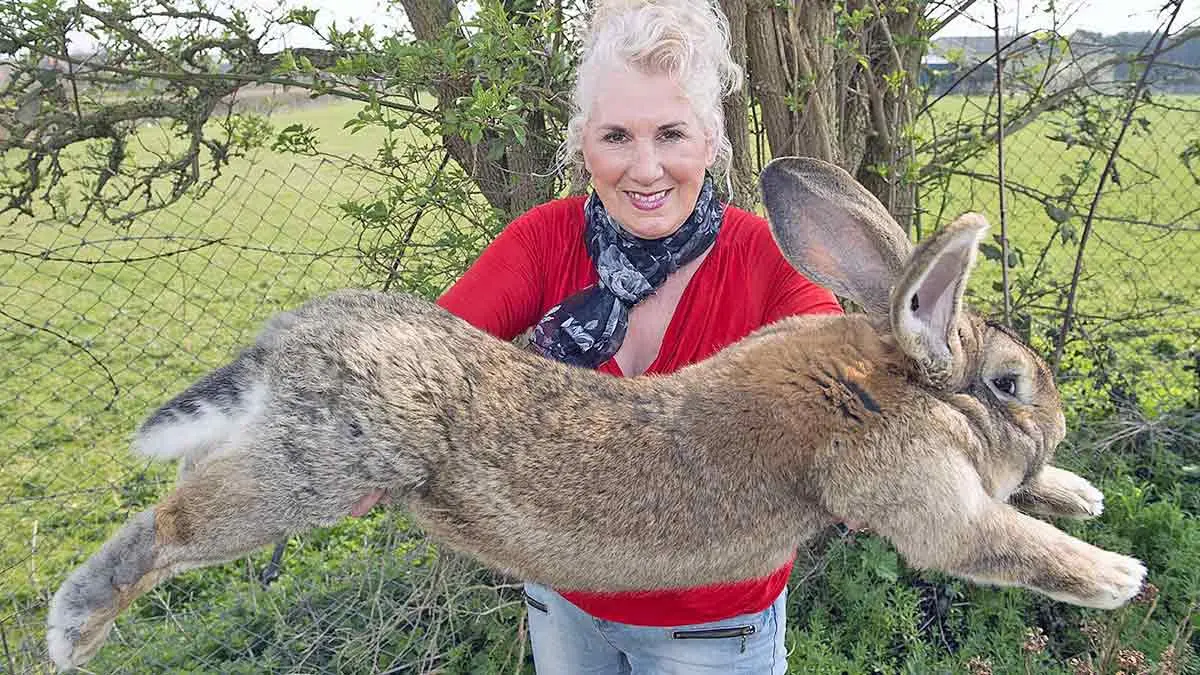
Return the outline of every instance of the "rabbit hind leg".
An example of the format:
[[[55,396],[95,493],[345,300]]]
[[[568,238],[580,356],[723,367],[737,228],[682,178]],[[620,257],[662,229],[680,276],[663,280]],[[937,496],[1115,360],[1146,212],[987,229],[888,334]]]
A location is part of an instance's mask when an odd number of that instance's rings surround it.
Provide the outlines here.
[[[185,570],[230,561],[292,533],[312,527],[312,505],[298,506],[296,497],[289,498],[278,490],[268,490],[269,476],[256,471],[253,457],[235,455],[220,457],[207,462],[158,505],[135,516],[64,582],[52,600],[48,620],[48,642],[51,659],[62,669],[76,667],[90,660],[103,644],[117,616],[138,597],[165,580]]]

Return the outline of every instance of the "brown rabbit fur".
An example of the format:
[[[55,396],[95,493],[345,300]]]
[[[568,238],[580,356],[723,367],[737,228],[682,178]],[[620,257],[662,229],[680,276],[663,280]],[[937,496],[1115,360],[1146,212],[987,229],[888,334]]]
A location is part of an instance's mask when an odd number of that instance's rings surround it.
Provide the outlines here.
[[[780,247],[800,272],[866,308],[866,314],[787,318],[672,376],[616,378],[544,359],[487,335],[428,302],[403,295],[344,290],[272,319],[253,347],[158,410],[140,430],[135,446],[152,455],[183,457],[195,464],[163,502],[134,518],[68,579],[55,595],[48,620],[50,656],[63,669],[84,663],[100,648],[118,612],[155,584],[185,569],[228,561],[288,536],[340,521],[363,496],[382,489],[435,538],[507,574],[561,588],[601,591],[701,585],[765,575],[783,565],[802,543],[837,521],[859,522],[889,540],[910,564],[991,584],[1023,586],[1067,602],[1102,608],[1118,607],[1139,591],[1145,569],[1136,559],[1098,549],[1016,509],[1009,501],[1042,514],[1088,517],[1100,513],[1102,496],[1085,479],[1046,464],[1066,430],[1053,377],[1043,361],[1009,332],[960,309],[963,288],[986,222],[968,213],[924,242],[915,252],[880,203],[840,168],[815,160],[784,157],[771,163],[761,178],[768,214]]]

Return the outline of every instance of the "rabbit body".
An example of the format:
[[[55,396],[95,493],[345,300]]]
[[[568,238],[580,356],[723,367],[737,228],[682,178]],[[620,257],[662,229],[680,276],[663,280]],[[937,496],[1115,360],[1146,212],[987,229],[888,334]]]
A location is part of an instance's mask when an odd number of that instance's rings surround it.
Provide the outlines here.
[[[868,423],[887,423],[877,412],[850,418],[838,410],[846,401],[829,393],[837,385],[835,374],[798,382],[795,427],[802,435],[779,434],[778,368],[756,368],[766,352],[787,350],[785,332],[720,353],[715,359],[668,377],[616,378],[547,361],[474,329],[439,308],[406,295],[343,291],[310,303],[276,321],[243,356],[241,391],[262,391],[257,396],[227,395],[225,400],[252,399],[254,412],[230,406],[224,413],[243,421],[217,450],[197,456],[175,499],[158,506],[157,518],[184,530],[225,529],[210,518],[228,519],[248,551],[290,534],[338,522],[362,495],[381,488],[434,537],[511,574],[560,587],[603,591],[718,583],[771,572],[789,559],[802,541],[842,518],[823,509],[816,487],[809,485],[816,449],[838,434],[848,440]],[[835,351],[861,363],[846,333],[856,334],[877,352],[882,344],[861,318],[810,317],[798,323],[818,328],[830,351],[792,348],[807,360],[837,362]],[[152,417],[140,435],[153,435],[159,425],[189,426],[196,409],[173,401]],[[246,493],[239,507],[231,509],[229,487],[245,476]],[[757,438],[746,453],[737,437]],[[192,526],[195,511],[212,515]],[[754,384],[729,389],[731,380]],[[224,542],[214,555],[227,555]],[[198,400],[186,391],[181,401]]]
[[[667,376],[617,378],[553,362],[488,335],[426,301],[403,295],[343,290],[272,319],[251,348],[168,403],[145,422],[134,445],[146,454],[184,458],[189,468],[165,501],[132,520],[62,584],[48,617],[50,656],[63,669],[84,663],[101,646],[117,614],[152,585],[184,569],[227,561],[287,536],[340,521],[366,494],[382,490],[434,538],[510,575],[564,589],[610,591],[705,585],[766,575],[787,561],[799,545],[837,521],[860,523],[890,540],[910,564],[990,584],[1025,586],[1069,603],[1116,608],[1139,591],[1145,570],[1137,560],[1091,546],[1024,512],[1089,518],[1100,513],[1102,497],[1085,479],[1047,464],[1066,431],[1060,402],[1049,367],[1013,334],[958,307],[984,222],[965,216],[910,254],[885,221],[886,213],[832,165],[788,158],[769,166],[762,180],[776,239],[797,268],[867,307],[868,315],[791,317],[764,328],[708,359]],[[877,258],[863,263],[859,244],[834,274],[820,241],[795,239],[844,217],[880,226]],[[804,195],[805,216],[771,197],[783,191]]]

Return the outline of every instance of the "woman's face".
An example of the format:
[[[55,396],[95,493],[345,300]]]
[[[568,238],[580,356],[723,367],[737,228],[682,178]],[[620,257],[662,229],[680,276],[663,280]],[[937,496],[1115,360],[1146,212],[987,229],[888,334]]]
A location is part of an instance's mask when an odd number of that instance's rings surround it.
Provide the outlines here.
[[[667,75],[647,75],[636,70],[617,67],[602,74],[583,132],[582,149],[585,167],[591,175],[591,183],[610,215],[629,233],[645,239],[657,239],[675,232],[692,213],[707,170],[714,160],[716,148],[677,82]]]

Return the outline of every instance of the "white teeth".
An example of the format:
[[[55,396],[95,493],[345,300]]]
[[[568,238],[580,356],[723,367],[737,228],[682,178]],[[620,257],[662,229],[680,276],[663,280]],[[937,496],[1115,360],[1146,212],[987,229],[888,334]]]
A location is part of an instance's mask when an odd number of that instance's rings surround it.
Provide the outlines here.
[[[649,202],[657,200],[666,194],[667,190],[663,190],[649,195],[635,192],[629,192],[630,196],[638,201]]]

